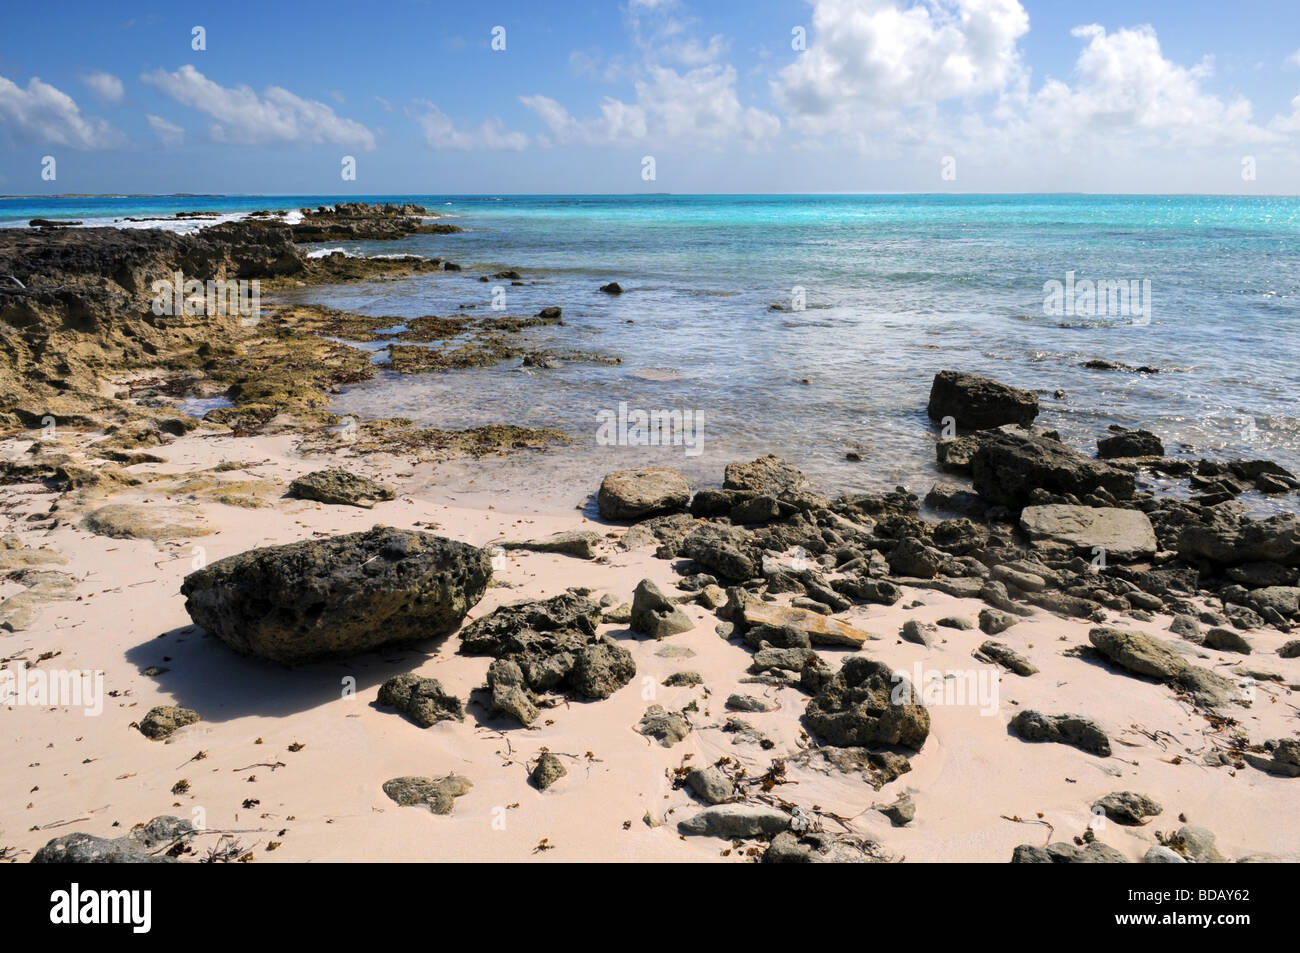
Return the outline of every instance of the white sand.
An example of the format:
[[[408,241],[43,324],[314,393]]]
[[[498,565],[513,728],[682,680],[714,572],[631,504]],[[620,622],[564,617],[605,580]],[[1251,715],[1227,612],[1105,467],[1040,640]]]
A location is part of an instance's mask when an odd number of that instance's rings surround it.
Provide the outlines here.
[[[542,512],[511,495],[509,512],[442,496],[427,468],[346,460],[343,465],[396,486],[399,498],[367,510],[273,497],[258,510],[205,502],[195,506],[219,532],[195,540],[110,540],[70,526],[34,531],[26,515],[47,510],[53,496],[31,487],[0,487],[0,531],[69,556],[78,597],[44,606],[30,630],[0,637],[0,655],[34,660],[43,652],[61,653],[40,667],[104,671],[109,692],[102,714],[12,705],[0,715],[6,770],[0,773],[0,845],[33,852],[51,838],[77,830],[111,836],[162,813],[202,819],[209,831],[236,830],[259,862],[338,860],[739,860],[726,841],[677,835],[675,823],[703,806],[670,784],[673,768],[731,757],[761,776],[773,759],[798,751],[806,695],[742,683],[751,653],[714,633],[715,616],[689,604],[696,629],[656,643],[616,626],[603,627],[634,654],[638,676],[606,702],[560,704],[528,731],[488,715],[476,701],[465,721],[422,730],[395,712],[372,706],[383,679],[406,670],[436,677],[462,699],[482,683],[490,659],[456,655],[456,639],[292,670],[240,656],[190,626],[178,588],[200,546],[208,561],[264,545],[370,528],[436,522],[442,535],[480,545],[592,526],[577,510]],[[1212,744],[1227,740],[1168,689],[1062,653],[1087,642],[1088,625],[1040,613],[999,636],[1042,669],[1029,679],[1002,673],[997,714],[982,716],[976,707],[931,706],[932,734],[909,773],[877,792],[854,776],[828,776],[791,766],[779,796],[848,819],[852,829],[877,839],[891,855],[913,861],[1008,861],[1016,844],[1068,840],[1086,830],[1093,800],[1111,791],[1134,790],[1154,797],[1166,810],[1143,828],[1107,824],[1097,837],[1135,860],[1183,815],[1215,832],[1221,851],[1232,857],[1264,853],[1300,859],[1300,828],[1292,821],[1300,781],[1200,764]],[[507,602],[584,586],[627,602],[636,583],[647,576],[671,593],[672,567],[646,549],[626,554],[609,545],[607,564],[515,551],[471,619]],[[866,652],[897,668],[982,668],[970,656],[985,634],[944,629],[932,650],[897,639],[903,620],[977,615],[982,603],[911,589],[896,607],[858,607],[843,617],[881,636]],[[288,481],[331,461],[296,458],[287,436],[237,440],[198,432],[156,451],[169,463],[134,467],[132,473],[193,471],[225,460],[268,461],[228,478]],[[1006,723],[1022,707],[1090,715],[1108,729],[1115,753],[1105,760],[1062,745],[1025,743],[1007,734]],[[467,775],[475,785],[447,817],[395,805],[379,788],[389,777]],[[1297,708],[1287,687],[1261,682],[1254,707],[1233,710],[1253,741],[1293,735]],[[742,716],[777,742],[770,752],[721,732],[724,699],[732,692],[767,695],[780,709]],[[678,708],[699,702],[692,734],[669,750],[632,730],[649,703]],[[204,718],[163,743],[149,740],[129,725],[159,703],[193,707]],[[1300,685],[1300,662],[1275,656],[1285,637],[1270,631],[1247,634],[1257,648],[1250,660]],[[561,754],[570,774],[544,794],[527,785],[528,764],[543,747]],[[870,806],[889,803],[906,791],[916,798],[917,820],[898,829]],[[681,669],[701,672],[708,688],[662,688],[663,678]],[[147,485],[116,494],[112,502],[167,501]],[[1224,670],[1242,657],[1198,648],[1203,664]],[[1152,624],[1117,621],[1176,641],[1164,616]],[[689,647],[696,657],[679,661],[655,656],[666,645]],[[593,473],[590,487],[573,487],[572,505],[579,505],[601,476]],[[29,441],[7,441],[0,452],[15,457]],[[343,698],[343,679],[356,678],[356,696]],[[668,822],[653,829],[641,820],[647,812]],[[151,664],[171,669],[155,678],[141,674]],[[198,840],[200,853],[218,840],[211,832]],[[190,782],[187,794],[170,793],[181,778]]]

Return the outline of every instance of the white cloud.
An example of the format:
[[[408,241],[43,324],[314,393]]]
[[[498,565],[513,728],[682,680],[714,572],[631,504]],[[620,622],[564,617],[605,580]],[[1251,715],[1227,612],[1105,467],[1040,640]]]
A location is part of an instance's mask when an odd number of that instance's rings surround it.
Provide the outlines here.
[[[629,103],[609,96],[602,101],[599,115],[588,119],[576,119],[556,100],[540,95],[521,97],[521,102],[546,123],[551,143],[560,144],[617,145],[633,142],[689,140],[695,143],[725,141],[757,142],[778,135],[781,124],[779,118],[758,108],[742,106],[736,91],[736,72],[732,66],[705,66],[682,73],[666,67],[654,66],[647,68],[648,78],[635,82],[636,102]]]
[[[895,0],[810,0],[813,10],[808,49],[782,70],[772,87],[776,99],[797,119],[813,127],[849,126],[857,113],[928,105],[1001,91],[1021,70],[1018,41],[1029,29],[1029,16],[1017,0],[939,0],[901,5]]]
[[[1284,62],[1284,65],[1291,67],[1295,67],[1300,68],[1300,49],[1296,49]]]
[[[55,87],[32,76],[25,89],[0,75],[0,123],[17,138],[82,149],[110,148],[124,143],[124,137],[104,120],[82,115],[80,108],[74,99]]]
[[[260,96],[248,86],[224,87],[209,79],[192,66],[186,65],[171,73],[161,69],[140,77],[174,100],[203,112],[214,120],[209,130],[213,139],[220,142],[251,145],[286,143],[305,145],[332,144],[373,150],[376,143],[374,134],[363,124],[337,115],[331,107],[319,101],[304,99],[279,86],[270,86]]]
[[[122,100],[124,93],[123,83],[117,76],[103,71],[98,71],[82,76],[82,81],[94,94],[98,98],[107,103],[117,103]]]
[[[175,147],[183,144],[185,132],[183,128],[179,126],[152,114],[147,114],[146,119],[151,129],[164,147]]]
[[[520,151],[530,146],[530,139],[526,134],[507,130],[502,122],[495,118],[486,119],[477,129],[469,130],[457,129],[453,121],[434,104],[420,99],[406,114],[421,126],[426,143],[432,148],[440,150],[470,151],[477,150],[497,150]]]

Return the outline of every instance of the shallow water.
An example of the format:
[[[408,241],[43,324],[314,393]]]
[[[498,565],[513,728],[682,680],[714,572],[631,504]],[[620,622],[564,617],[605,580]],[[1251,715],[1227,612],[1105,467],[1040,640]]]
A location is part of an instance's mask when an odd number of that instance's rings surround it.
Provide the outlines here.
[[[300,298],[399,319],[426,314],[490,313],[493,287],[504,286],[508,314],[531,315],[544,306],[561,305],[567,326],[526,332],[531,344],[620,356],[620,367],[578,362],[543,371],[510,366],[407,377],[387,373],[343,391],[334,409],[362,417],[403,415],[428,425],[462,427],[501,422],[556,427],[574,435],[574,445],[516,461],[481,462],[464,470],[490,481],[519,481],[572,498],[605,471],[635,463],[674,466],[696,480],[716,482],[727,461],[775,451],[795,461],[830,491],[868,490],[908,483],[923,492],[933,474],[933,427],[924,412],[930,381],[940,368],[971,369],[1041,393],[1040,423],[1058,428],[1067,441],[1090,452],[1109,424],[1148,427],[1163,437],[1170,454],[1267,457],[1300,471],[1300,369],[1300,201],[1292,197],[902,196],[387,197],[424,204],[467,229],[463,234],[408,237],[398,242],[324,243],[360,255],[412,253],[451,258],[466,271],[306,291]],[[1044,283],[1082,278],[1150,281],[1150,318],[1044,314]],[[702,420],[703,451],[692,457],[681,447],[602,446],[597,413],[615,411],[622,401],[635,410],[690,412]],[[330,196],[173,199],[171,208],[237,210],[325,204]],[[1094,357],[1161,368],[1158,374],[1087,370],[1078,365]],[[20,213],[62,217],[114,210],[58,208],[45,204]],[[477,281],[480,273],[519,269],[527,285]],[[613,279],[627,290],[617,298],[596,290]],[[793,311],[795,287],[804,289],[806,309]]]

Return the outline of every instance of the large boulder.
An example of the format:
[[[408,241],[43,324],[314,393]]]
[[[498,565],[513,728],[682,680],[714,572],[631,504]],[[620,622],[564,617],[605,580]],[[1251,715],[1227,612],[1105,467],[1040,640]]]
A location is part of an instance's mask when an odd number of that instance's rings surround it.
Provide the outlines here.
[[[1130,430],[1120,427],[1111,427],[1112,435],[1098,440],[1098,457],[1103,459],[1128,458],[1150,456],[1163,456],[1165,451],[1162,443],[1158,436],[1147,430]]]
[[[253,550],[218,561],[186,577],[181,588],[191,620],[239,651],[285,664],[352,654],[390,643],[432,638],[453,631],[482,596],[492,572],[489,553],[477,547],[425,533],[378,526],[368,531]]]
[[[971,472],[975,490],[987,500],[1016,509],[1029,505],[1034,489],[1083,497],[1102,488],[1117,500],[1133,497],[1136,479],[1132,473],[1086,456],[1049,437],[1034,434],[1018,435],[1005,431],[995,431],[983,440],[971,459]]]
[[[679,511],[685,508],[691,496],[688,482],[677,472],[668,468],[646,468],[612,473],[604,477],[597,495],[598,508],[602,519],[619,521],[638,520],[648,517]]]
[[[809,728],[828,744],[840,747],[880,745],[899,745],[919,751],[928,736],[931,716],[920,700],[919,689],[900,673],[896,673],[883,663],[861,656],[847,658],[840,670],[807,705],[804,719]]]
[[[1148,557],[1156,552],[1157,542],[1153,526],[1145,513],[1137,510],[1057,504],[1025,507],[1021,513],[1020,526],[1032,542],[1040,548],[1058,548],[1074,554],[1090,555],[1095,547],[1101,547],[1107,558],[1123,562]]]
[[[941,421],[946,417],[952,417],[961,431],[983,430],[1009,424],[1030,425],[1038,414],[1038,399],[1035,393],[1010,386],[976,374],[945,370],[935,375],[926,411],[932,420]]]
[[[1270,562],[1288,566],[1300,565],[1300,518],[1293,514],[1282,514],[1263,520],[1248,519],[1236,504],[1227,503],[1207,508],[1200,520],[1185,524],[1179,532],[1174,548],[1182,558],[1193,560],[1205,560],[1222,565],[1237,565],[1245,563]]]
[[[1226,704],[1240,696],[1233,681],[1209,669],[1191,664],[1172,644],[1141,632],[1105,627],[1094,627],[1089,634],[1089,640],[1100,653],[1121,668],[1131,673],[1159,680],[1187,692],[1199,704],[1214,707]]]

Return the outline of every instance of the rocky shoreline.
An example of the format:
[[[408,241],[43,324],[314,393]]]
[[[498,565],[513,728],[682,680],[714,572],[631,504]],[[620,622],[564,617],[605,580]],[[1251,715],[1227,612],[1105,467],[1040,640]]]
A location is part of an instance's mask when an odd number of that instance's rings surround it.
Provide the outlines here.
[[[937,480],[923,499],[909,490],[830,497],[777,455],[727,465],[717,487],[696,487],[667,467],[613,472],[591,487],[599,520],[553,521],[550,534],[522,535],[519,514],[455,513],[455,530],[431,519],[437,502],[389,484],[421,461],[550,445],[566,435],[507,424],[468,432],[419,429],[400,419],[346,423],[327,409],[331,390],[375,373],[368,353],[345,344],[391,337],[392,371],[427,374],[512,360],[615,359],[530,350],[527,329],[564,323],[559,306],[530,317],[369,317],[311,305],[270,304],[253,325],[236,316],[160,318],[149,311],[152,281],[177,270],[200,281],[258,279],[268,290],[456,269],[441,259],[308,257],[298,243],[395,237],[443,227],[418,206],[343,206],[305,211],[292,225],[269,213],[179,236],[153,230],[55,229],[1,232],[0,335],[3,339],[0,479],[6,498],[0,626],[31,644],[3,655],[6,669],[71,650],[50,616],[68,612],[95,623],[76,537],[182,558],[193,542],[209,537],[222,558],[149,583],[161,614],[190,620],[163,633],[182,642],[200,631],[222,666],[352,670],[358,656],[428,650],[438,677],[409,662],[371,686],[379,719],[371,729],[404,750],[421,731],[438,736],[444,772],[363,779],[390,804],[465,818],[484,789],[575,797],[615,749],[624,773],[663,770],[675,833],[644,848],[671,859],[671,843],[714,842],[714,857],[782,862],[879,862],[939,849],[927,837],[1031,823],[1017,810],[943,800],[946,764],[991,784],[982,762],[1012,759],[1024,791],[1053,802],[1066,839],[1007,844],[1004,832],[963,858],[1038,862],[1190,862],[1300,855],[1300,843],[1260,844],[1256,827],[1215,842],[1236,819],[1207,809],[1236,785],[1267,805],[1291,799],[1300,759],[1291,694],[1300,683],[1300,516],[1251,518],[1237,499],[1252,491],[1292,504],[1300,479],[1269,460],[1189,460],[1166,456],[1158,434],[1112,427],[1088,455],[1039,424],[1037,394],[957,370],[936,375],[926,410],[936,427]],[[34,860],[197,859],[202,828],[164,813],[124,838],[78,833],[35,842]],[[160,698],[133,726],[147,742],[199,738],[217,713]],[[621,829],[657,838],[668,814],[638,787],[610,800],[646,806]],[[556,732],[587,752],[535,744],[517,772],[510,739]],[[507,739],[504,769],[470,752],[488,736]],[[181,399],[225,397],[201,422],[178,409]],[[321,471],[308,457],[347,454],[348,467]],[[1154,478],[1187,480],[1187,495],[1157,491]],[[227,841],[206,859],[252,859]],[[565,736],[579,722],[607,747]],[[605,705],[629,722],[597,729]],[[1050,764],[1052,786],[1024,777]],[[91,573],[110,571],[105,547]],[[954,681],[973,693],[954,702]]]

